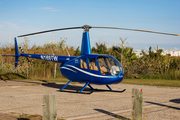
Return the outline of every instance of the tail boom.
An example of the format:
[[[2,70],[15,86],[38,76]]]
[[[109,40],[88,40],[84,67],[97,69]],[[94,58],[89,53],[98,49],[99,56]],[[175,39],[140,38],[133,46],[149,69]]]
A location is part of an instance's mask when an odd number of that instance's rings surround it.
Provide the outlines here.
[[[73,56],[64,56],[50,55],[36,54],[26,54],[22,53],[21,55],[20,53],[20,56],[32,58],[44,60],[49,61],[63,63],[73,59],[77,57]]]
[[[32,58],[39,59],[43,60],[56,62],[63,63],[73,59],[77,57],[73,56],[64,56],[50,55],[36,54],[25,54],[24,52],[20,54],[19,53],[18,47],[17,40],[18,39],[14,38],[15,42],[15,55],[4,55],[2,56],[15,57],[15,68],[17,67],[19,58],[20,56],[28,58]]]

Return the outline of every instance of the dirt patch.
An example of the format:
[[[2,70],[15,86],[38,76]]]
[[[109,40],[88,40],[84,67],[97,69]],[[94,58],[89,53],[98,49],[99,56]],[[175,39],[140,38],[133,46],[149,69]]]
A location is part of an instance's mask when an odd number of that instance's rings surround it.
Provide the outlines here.
[[[40,115],[32,115],[24,114],[10,113],[8,114],[4,113],[0,113],[0,120],[41,120],[44,118]],[[61,119],[57,118],[57,120],[64,120],[66,119]]]
[[[17,120],[17,117],[11,115],[0,113],[0,120]]]
[[[15,114],[10,114],[0,113],[0,120],[42,120],[42,116],[38,115],[31,115],[23,114],[19,115]]]

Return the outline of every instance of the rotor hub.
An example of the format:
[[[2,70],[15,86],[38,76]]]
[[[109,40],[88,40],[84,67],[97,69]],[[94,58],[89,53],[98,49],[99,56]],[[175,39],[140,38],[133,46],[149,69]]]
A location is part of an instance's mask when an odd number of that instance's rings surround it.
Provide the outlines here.
[[[81,27],[84,29],[84,32],[89,32],[89,29],[92,28],[92,27],[88,25],[85,25]]]

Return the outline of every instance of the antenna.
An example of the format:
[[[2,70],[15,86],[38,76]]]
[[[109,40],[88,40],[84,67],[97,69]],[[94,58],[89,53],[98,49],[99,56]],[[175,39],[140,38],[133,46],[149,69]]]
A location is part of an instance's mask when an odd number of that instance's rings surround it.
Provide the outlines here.
[[[157,52],[159,49],[159,45],[157,45]]]
[[[70,57],[70,55],[66,47],[65,48],[67,52],[69,57]]]
[[[54,31],[53,33],[53,45],[54,43]]]
[[[11,51],[10,46],[10,34],[9,37],[9,51]]]
[[[10,47],[10,34],[9,36],[9,49]]]

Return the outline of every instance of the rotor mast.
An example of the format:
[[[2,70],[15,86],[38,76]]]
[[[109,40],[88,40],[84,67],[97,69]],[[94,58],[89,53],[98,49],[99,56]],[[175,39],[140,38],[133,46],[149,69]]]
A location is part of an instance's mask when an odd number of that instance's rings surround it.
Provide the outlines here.
[[[84,30],[82,38],[81,51],[81,55],[87,55],[91,54],[90,40],[89,35],[89,29],[92,28],[92,27],[88,25],[85,25],[81,27],[84,29]]]

